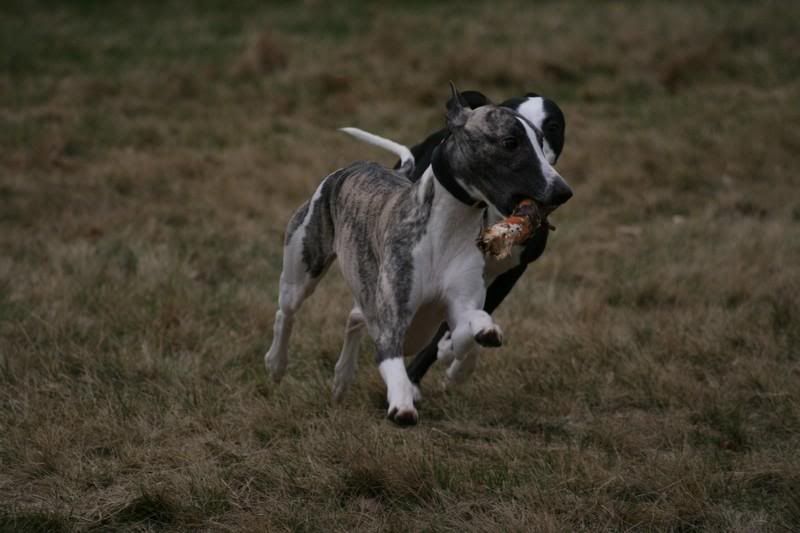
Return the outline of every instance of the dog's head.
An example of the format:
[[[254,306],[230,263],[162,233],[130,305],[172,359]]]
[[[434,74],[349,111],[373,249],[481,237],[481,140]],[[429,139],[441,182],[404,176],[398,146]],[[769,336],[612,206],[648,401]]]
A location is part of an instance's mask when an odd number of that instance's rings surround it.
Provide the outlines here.
[[[555,102],[536,93],[530,92],[524,96],[511,98],[502,102],[500,106],[507,107],[517,112],[524,117],[542,132],[542,149],[546,158],[551,165],[556,165],[564,146],[565,136],[565,117],[562,111]],[[479,91],[465,91],[459,92],[462,103],[473,109],[492,104],[491,100]]]
[[[565,116],[559,107],[554,101],[534,93],[528,93],[525,97],[508,99],[499,105],[508,107],[516,111],[540,130],[543,135],[542,149],[546,158],[551,165],[555,165],[563,149],[565,136]]]
[[[572,191],[566,182],[553,167],[543,151],[544,133],[524,116],[508,107],[491,105],[470,109],[453,86],[453,97],[448,103],[447,120],[448,138],[441,144],[439,157],[444,159],[453,179],[473,198],[492,206],[504,216],[511,214],[518,203],[525,198],[533,199],[546,214],[565,202],[572,196]]]

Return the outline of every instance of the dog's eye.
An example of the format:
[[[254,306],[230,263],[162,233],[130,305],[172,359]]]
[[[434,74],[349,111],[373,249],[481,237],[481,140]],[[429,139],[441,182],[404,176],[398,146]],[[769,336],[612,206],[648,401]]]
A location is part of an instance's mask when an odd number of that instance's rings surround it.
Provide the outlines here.
[[[515,150],[519,144],[518,140],[514,137],[506,137],[501,140],[501,145],[507,150]]]

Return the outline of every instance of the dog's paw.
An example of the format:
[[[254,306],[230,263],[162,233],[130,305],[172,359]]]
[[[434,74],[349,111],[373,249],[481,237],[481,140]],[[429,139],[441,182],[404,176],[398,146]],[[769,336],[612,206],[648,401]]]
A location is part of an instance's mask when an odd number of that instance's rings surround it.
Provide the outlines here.
[[[356,370],[354,366],[341,365],[337,363],[333,380],[332,395],[334,403],[339,403],[355,381],[356,375]]]
[[[450,332],[447,332],[437,344],[437,359],[443,363],[448,364],[453,361],[456,355],[453,345],[453,341]]]
[[[271,350],[265,355],[265,366],[268,372],[276,383],[281,381],[282,377],[285,375],[287,367],[288,359],[287,357],[280,357],[278,353]]]
[[[337,367],[333,381],[332,396],[334,403],[339,403],[355,381],[355,373],[354,369],[346,369],[348,370],[341,369]]]
[[[410,406],[406,405],[404,406],[390,406],[387,413],[389,419],[398,425],[405,426],[415,425],[418,421],[418,414],[413,405]]]
[[[333,386],[332,395],[332,399],[334,403],[340,403],[349,388],[349,384],[339,381],[335,380]]]
[[[494,324],[482,329],[475,334],[474,339],[480,345],[486,347],[500,347],[503,343],[503,333],[501,329],[498,325]]]

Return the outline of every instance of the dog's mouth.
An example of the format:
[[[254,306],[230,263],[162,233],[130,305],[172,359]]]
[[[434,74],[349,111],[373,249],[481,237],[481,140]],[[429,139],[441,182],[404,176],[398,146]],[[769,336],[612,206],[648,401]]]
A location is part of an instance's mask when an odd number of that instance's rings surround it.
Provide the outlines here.
[[[556,228],[548,219],[549,215],[553,213],[559,206],[555,205],[545,204],[530,197],[519,196],[515,198],[514,206],[509,217],[523,217],[527,218],[534,231],[544,228],[548,230],[555,230]]]
[[[478,239],[478,247],[485,253],[497,259],[502,259],[509,256],[514,245],[521,245],[528,241],[541,227],[551,231],[556,229],[549,221],[547,217],[556,208],[543,206],[531,198],[524,198],[518,202],[508,217],[484,229]]]
[[[510,207],[507,211],[509,213],[506,218],[517,216],[525,217],[529,218],[535,229],[542,227],[546,229],[550,229],[554,230],[556,228],[548,220],[549,215],[560,206],[557,204],[547,204],[536,199],[530,196],[518,195],[513,195]]]
[[[511,216],[527,217],[534,231],[543,228],[550,230],[556,230],[555,226],[550,223],[548,216],[557,208],[553,206],[543,206],[542,204],[531,199],[524,199],[518,203]]]

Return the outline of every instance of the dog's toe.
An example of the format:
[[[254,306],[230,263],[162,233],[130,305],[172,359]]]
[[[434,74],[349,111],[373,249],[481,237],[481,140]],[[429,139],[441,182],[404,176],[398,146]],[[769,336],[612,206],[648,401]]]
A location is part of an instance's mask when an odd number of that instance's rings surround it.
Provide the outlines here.
[[[415,408],[411,407],[392,407],[388,413],[388,418],[398,425],[403,426],[408,426],[417,424],[418,420],[418,414]]]
[[[474,337],[476,342],[482,346],[487,347],[498,347],[502,345],[503,341],[503,334],[500,328],[497,325],[480,330]]]

